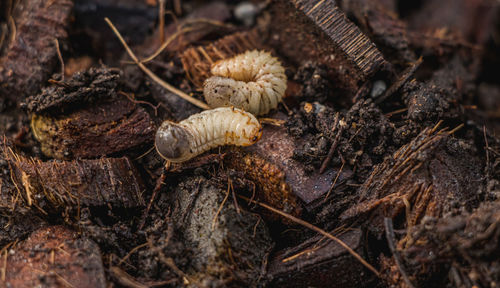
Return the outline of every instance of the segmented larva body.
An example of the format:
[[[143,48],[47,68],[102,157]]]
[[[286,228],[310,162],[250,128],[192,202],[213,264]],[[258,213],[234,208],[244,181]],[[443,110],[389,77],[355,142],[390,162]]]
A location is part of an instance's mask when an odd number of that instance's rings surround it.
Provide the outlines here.
[[[253,115],[242,110],[232,107],[222,107],[215,109],[209,110],[193,115],[186,119],[178,123],[168,121],[164,121],[157,131],[155,141],[155,146],[158,153],[164,158],[172,162],[183,162],[217,146],[226,145],[248,146],[253,144],[259,140],[262,135],[262,128],[258,120]]]
[[[267,114],[270,110],[276,108],[278,104],[281,100],[285,92],[287,84],[287,80],[284,69],[280,62],[268,52],[253,50],[244,53],[231,58],[218,61],[212,65],[211,72],[213,76],[204,81],[204,97],[209,106],[214,107],[234,106],[242,109],[255,115]]]

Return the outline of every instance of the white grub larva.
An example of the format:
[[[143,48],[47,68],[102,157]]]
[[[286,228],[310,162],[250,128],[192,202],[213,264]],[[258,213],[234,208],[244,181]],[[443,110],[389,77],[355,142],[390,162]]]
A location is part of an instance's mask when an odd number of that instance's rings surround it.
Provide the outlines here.
[[[218,61],[212,65],[211,72],[213,76],[204,81],[204,97],[210,107],[222,107],[232,106],[240,108],[255,115],[262,115],[277,107],[285,92],[287,84],[287,80],[284,69],[280,62],[268,52],[253,50],[244,53],[231,58]]]
[[[164,158],[172,162],[183,162],[217,146],[226,145],[248,146],[253,144],[259,140],[262,135],[262,128],[258,120],[251,114],[239,109],[231,107],[220,108],[209,110],[193,115],[186,119],[178,123],[168,121],[164,121],[159,128],[156,134],[155,141],[155,146],[158,153]]]

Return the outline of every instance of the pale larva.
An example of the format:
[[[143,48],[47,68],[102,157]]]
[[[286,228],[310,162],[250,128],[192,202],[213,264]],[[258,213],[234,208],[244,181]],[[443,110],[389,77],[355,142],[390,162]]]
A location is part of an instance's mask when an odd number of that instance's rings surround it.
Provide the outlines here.
[[[255,115],[267,114],[272,109],[276,108],[285,93],[287,82],[285,71],[280,62],[268,52],[253,50],[244,53],[231,58],[218,61],[211,68],[212,77],[208,78],[204,83],[204,96],[210,107],[223,107],[232,106],[240,108]]]
[[[210,110],[193,115],[186,119],[178,123],[168,121],[164,121],[157,131],[155,139],[155,147],[160,156],[172,162],[183,162],[217,146],[226,145],[248,146],[253,144],[259,140],[262,135],[262,128],[258,120],[251,114],[239,109],[232,107],[224,107]]]

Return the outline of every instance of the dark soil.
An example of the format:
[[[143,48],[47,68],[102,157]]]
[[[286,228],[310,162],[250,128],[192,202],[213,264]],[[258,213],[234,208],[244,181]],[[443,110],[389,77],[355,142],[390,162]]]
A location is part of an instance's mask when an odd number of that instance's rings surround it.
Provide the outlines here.
[[[0,287],[485,287],[500,286],[500,80],[500,3],[490,0],[423,1],[367,0],[179,1],[137,0],[116,1],[15,0],[0,2],[0,146]],[[267,49],[284,64],[289,83],[283,103],[263,119],[263,138],[251,147],[219,147],[184,163],[168,165],[154,150],[154,134],[163,120],[180,121],[201,110],[155,82],[134,65],[103,17],[109,17],[141,60],[153,54],[171,35],[180,35],[146,66],[165,81],[203,102],[202,87],[212,62],[251,49]],[[379,272],[377,276],[338,243],[300,224],[295,216],[339,238]],[[165,28],[159,28],[158,3],[166,2]],[[262,204],[283,212],[278,214]]]

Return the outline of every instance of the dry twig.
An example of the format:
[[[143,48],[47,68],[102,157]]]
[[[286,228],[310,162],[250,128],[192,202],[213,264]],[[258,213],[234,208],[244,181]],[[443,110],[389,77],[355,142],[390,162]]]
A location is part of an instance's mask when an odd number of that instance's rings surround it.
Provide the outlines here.
[[[333,190],[337,182],[340,175],[343,170],[345,163],[346,162],[342,162],[342,164],[340,168],[337,173],[333,183],[332,184],[328,192],[325,196],[324,200],[328,199],[329,196]]]
[[[223,200],[216,213],[213,219],[212,224],[212,230],[214,230],[216,225],[218,216],[220,213],[229,196],[230,192],[230,185],[228,182],[228,187],[227,192],[224,199]]]
[[[163,43],[164,41],[164,37],[165,15],[165,4],[166,0],[160,0],[158,1],[159,9],[159,29],[160,39],[160,43]]]
[[[141,63],[125,41],[120,33],[110,20],[106,16],[105,20],[110,27],[118,38],[124,47],[128,54],[133,60],[139,68],[156,82],[164,88],[177,95],[183,99],[198,107],[202,109],[210,109],[210,107],[205,103],[190,96],[184,92],[164,81],[155,74],[150,70],[142,63]]]
[[[59,42],[57,38],[54,39],[54,40],[56,48],[57,55],[61,65],[61,80],[64,81],[65,77],[65,66],[64,62],[60,49]]]
[[[410,288],[414,288],[415,287],[410,281],[406,272],[403,268],[403,267],[400,255],[395,246],[395,237],[393,227],[393,223],[391,218],[384,218],[384,222],[386,234],[388,245],[392,253],[399,271],[406,285]]]
[[[118,267],[113,265],[110,269],[111,274],[116,278],[121,285],[123,285],[127,287],[138,288],[146,288],[150,286],[146,285],[145,285],[141,283],[136,280],[130,275]]]
[[[167,40],[163,42],[162,40],[162,44],[154,53],[146,58],[141,60],[140,62],[142,63],[146,63],[151,61],[155,58],[166,49],[170,43],[172,43],[176,38],[185,33],[188,32],[195,30],[195,28],[193,27],[188,27],[177,31],[171,35],[167,39]]]
[[[314,231],[319,233],[328,238],[336,242],[345,249],[354,257],[364,266],[371,271],[378,277],[380,277],[380,273],[370,264],[359,255],[359,254],[338,238],[320,228],[309,223],[301,219],[295,217],[287,213],[272,207],[264,203],[259,202],[248,198],[244,196],[239,195],[239,197],[249,202],[251,202],[282,216],[296,223]]]
[[[338,142],[343,131],[343,127],[344,126],[340,125],[339,130],[336,135],[334,141],[331,146],[329,150],[328,154],[321,166],[319,172],[321,174],[325,171],[327,166],[331,160],[338,144]],[[339,112],[337,112],[335,117],[335,121],[332,129],[332,133],[336,132],[336,127],[338,126],[340,118],[339,116]]]

